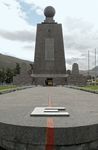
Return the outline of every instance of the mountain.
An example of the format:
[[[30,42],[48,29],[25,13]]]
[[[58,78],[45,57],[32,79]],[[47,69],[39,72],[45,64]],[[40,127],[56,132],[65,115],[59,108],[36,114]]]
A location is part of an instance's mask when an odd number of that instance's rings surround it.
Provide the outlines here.
[[[96,70],[98,73],[98,66],[95,67],[91,70],[94,71]]]
[[[24,60],[14,57],[1,54],[0,55],[0,69],[3,68],[7,68],[7,67],[11,68],[15,68],[16,64],[17,63],[21,64],[24,63],[29,67],[31,66],[29,65],[34,63],[31,61]],[[95,67],[90,70],[89,69],[89,73],[91,76],[95,76],[95,71],[96,69],[96,74],[98,77],[98,67],[97,65],[95,69]],[[86,70],[80,70],[80,73],[84,75],[88,75],[88,71]]]
[[[24,63],[28,66],[30,65],[28,64],[33,64],[33,62],[25,60],[24,60],[14,57],[1,54],[0,55],[0,69],[3,68],[7,68],[7,67],[11,68],[15,68],[16,64],[17,63],[21,64]]]
[[[95,76],[95,72],[98,77],[98,66],[97,66],[95,67],[90,70],[89,71],[89,75],[94,76]],[[88,71],[86,70],[80,70],[80,73],[84,75],[88,75]]]

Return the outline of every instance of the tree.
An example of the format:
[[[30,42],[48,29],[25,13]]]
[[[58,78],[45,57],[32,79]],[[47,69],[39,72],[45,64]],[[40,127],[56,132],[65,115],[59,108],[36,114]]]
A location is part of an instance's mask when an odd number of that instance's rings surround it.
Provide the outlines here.
[[[20,74],[20,70],[21,68],[19,63],[16,63],[16,66],[14,70],[14,75],[19,74]]]
[[[4,83],[6,78],[6,74],[4,68],[0,70],[0,82],[3,84]]]
[[[6,71],[6,83],[12,83],[13,81],[13,70],[12,70],[9,68],[7,68]]]

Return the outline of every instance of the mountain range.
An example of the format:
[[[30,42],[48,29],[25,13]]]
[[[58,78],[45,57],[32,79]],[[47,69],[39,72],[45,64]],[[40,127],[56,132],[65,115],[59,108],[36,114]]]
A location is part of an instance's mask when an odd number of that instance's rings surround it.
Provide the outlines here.
[[[14,57],[1,54],[0,55],[0,69],[3,68],[8,68],[6,67],[11,68],[15,68],[17,62],[18,63],[20,64],[25,63],[29,68],[31,63],[32,65],[33,63],[33,61],[30,61],[24,60]],[[90,71],[89,69],[89,75],[95,76],[95,71],[97,76],[98,76],[98,66],[96,66],[96,67],[91,69]],[[84,75],[88,75],[88,71],[86,70],[80,70],[80,73]]]
[[[80,70],[80,73],[86,76],[86,75],[90,74],[88,75],[95,76],[95,73],[97,77],[98,75],[98,66],[97,66],[93,68],[88,71],[89,70]]]
[[[11,68],[11,69],[15,68],[16,64],[17,63],[21,64],[24,63],[28,66],[31,64],[33,64],[33,62],[25,60],[24,60],[14,57],[1,54],[0,55],[0,69],[5,68]]]

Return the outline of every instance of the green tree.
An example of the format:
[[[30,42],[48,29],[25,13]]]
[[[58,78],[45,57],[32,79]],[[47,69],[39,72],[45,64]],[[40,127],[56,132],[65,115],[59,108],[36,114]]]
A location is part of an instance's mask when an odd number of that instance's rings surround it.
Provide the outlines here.
[[[20,70],[21,68],[19,63],[16,63],[16,66],[14,70],[14,75],[19,74],[20,74]]]
[[[6,78],[6,74],[4,68],[0,70],[0,82],[3,84],[5,82]]]
[[[12,83],[13,81],[13,70],[12,70],[9,68],[7,68],[6,71],[6,83]]]

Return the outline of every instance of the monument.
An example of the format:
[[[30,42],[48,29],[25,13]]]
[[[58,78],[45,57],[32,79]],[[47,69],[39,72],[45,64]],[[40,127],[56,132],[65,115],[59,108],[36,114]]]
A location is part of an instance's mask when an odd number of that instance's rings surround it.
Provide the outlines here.
[[[55,9],[51,6],[47,6],[44,11],[45,19],[42,23],[37,25],[36,41],[35,48],[35,52],[34,65],[32,77],[33,77],[33,84],[38,85],[64,85],[65,83],[66,72],[66,68],[64,54],[64,48],[62,30],[62,25],[55,22],[55,21],[53,18],[55,14]]]
[[[4,94],[0,95],[0,150],[98,150],[98,97],[97,93],[91,93],[66,87],[52,87],[34,86],[31,88],[27,89]],[[41,84],[43,85],[49,82],[53,84],[63,84],[64,79],[66,70],[65,69],[64,54],[63,41],[61,29],[61,25],[57,24],[53,21],[53,15],[55,12],[53,8],[49,7],[50,8],[45,9],[46,18],[43,24],[38,25],[37,32],[37,39],[35,56],[34,73],[34,77],[37,84]],[[77,80],[78,78],[79,84],[84,77],[79,74],[79,69],[78,64],[73,64],[72,74],[68,76],[72,80],[68,80],[73,84],[78,83]],[[22,77],[24,83],[28,77],[27,73],[24,78],[25,72],[29,73],[24,63],[21,67],[22,69],[19,76],[17,76],[17,80]],[[66,114],[66,110],[68,110],[69,114]],[[61,118],[62,112],[63,116]],[[48,10],[48,14],[46,13]]]
[[[72,66],[72,75],[79,75],[79,67],[77,63],[74,63]]]
[[[87,78],[81,74],[79,72],[79,67],[77,63],[74,63],[72,66],[72,74],[69,75],[67,79],[69,85],[81,86],[85,86],[87,82]]]

